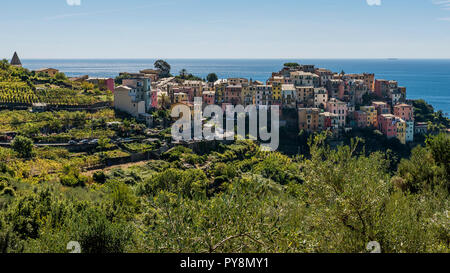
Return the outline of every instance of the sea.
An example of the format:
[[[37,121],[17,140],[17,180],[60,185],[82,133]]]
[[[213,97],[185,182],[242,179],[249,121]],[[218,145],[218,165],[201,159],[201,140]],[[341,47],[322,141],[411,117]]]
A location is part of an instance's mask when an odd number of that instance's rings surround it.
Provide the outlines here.
[[[398,81],[400,86],[407,87],[407,99],[423,99],[432,105],[437,110],[442,110],[445,115],[449,117],[450,109],[450,59],[358,59],[303,59],[299,60],[293,59],[165,59],[172,67],[171,73],[177,75],[183,68],[194,75],[204,78],[210,73],[216,73],[219,78],[242,77],[265,82],[270,77],[272,72],[279,71],[285,62],[297,62],[303,64],[312,64],[320,68],[326,68],[336,72],[355,73],[375,73],[376,79],[394,80]],[[121,72],[137,72],[143,69],[153,68],[155,59],[32,59],[26,59],[22,61],[24,67],[30,70],[49,67],[58,69],[71,77],[85,75],[93,77],[116,77]]]

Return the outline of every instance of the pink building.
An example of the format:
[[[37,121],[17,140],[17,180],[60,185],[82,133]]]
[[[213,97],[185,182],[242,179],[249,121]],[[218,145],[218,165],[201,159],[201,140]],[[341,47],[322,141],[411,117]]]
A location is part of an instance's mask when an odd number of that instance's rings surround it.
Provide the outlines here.
[[[391,114],[383,114],[378,117],[378,125],[379,129],[383,134],[389,138],[397,137],[397,133],[396,120],[395,116]]]
[[[346,123],[346,119],[348,114],[348,107],[346,103],[338,100],[334,98],[331,98],[327,104],[327,111],[338,116],[338,123],[339,127],[345,127]]]
[[[207,105],[211,105],[215,103],[215,92],[213,91],[204,91],[203,94],[203,104]]]
[[[414,113],[412,105],[404,104],[399,104],[394,107],[394,115],[398,117],[399,117],[405,121],[413,121],[414,119]]]
[[[236,105],[241,104],[241,97],[242,89],[242,85],[230,85],[226,87],[225,92],[225,98],[224,102],[227,103],[231,103],[229,104]]]
[[[173,88],[173,92],[174,94],[183,93],[187,94],[188,101],[191,103],[193,103],[195,95],[195,91],[194,88],[190,87],[183,86],[181,87]]]
[[[86,81],[90,83],[94,84],[98,86],[100,90],[108,90],[114,93],[115,85],[114,79],[110,78],[88,78]]]
[[[369,124],[368,123],[368,116],[366,112],[362,111],[355,111],[354,114],[355,121],[358,128],[365,128],[369,126],[371,125]]]
[[[390,82],[386,80],[375,80],[375,92],[378,97],[383,98],[387,97],[389,93],[390,87]]]
[[[391,114],[390,107],[386,102],[375,101],[377,102],[372,102],[372,106],[374,106],[377,111],[377,115],[387,114]]]
[[[158,91],[156,90],[152,91],[151,92],[151,107],[154,108],[158,108]]]

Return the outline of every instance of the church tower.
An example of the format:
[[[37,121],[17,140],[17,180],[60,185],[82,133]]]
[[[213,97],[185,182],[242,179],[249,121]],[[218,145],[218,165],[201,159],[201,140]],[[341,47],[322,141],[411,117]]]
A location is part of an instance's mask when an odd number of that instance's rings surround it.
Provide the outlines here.
[[[18,67],[22,67],[22,64],[16,52],[15,51],[12,59],[10,63],[13,66]]]

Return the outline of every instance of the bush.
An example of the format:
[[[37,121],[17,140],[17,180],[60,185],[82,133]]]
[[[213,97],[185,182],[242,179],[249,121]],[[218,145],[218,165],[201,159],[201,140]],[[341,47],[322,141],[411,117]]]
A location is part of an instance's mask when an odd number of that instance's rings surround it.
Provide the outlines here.
[[[132,240],[132,227],[124,223],[115,223],[108,220],[102,212],[91,209],[85,212],[84,212],[80,219],[73,224],[77,226],[77,240],[80,244],[82,253],[93,253],[97,254],[108,253],[121,253],[125,252],[126,247]]]
[[[65,186],[69,187],[73,187],[84,186],[85,184],[88,180],[86,177],[80,175],[68,174],[69,175],[65,175],[60,178],[60,183]]]
[[[13,188],[9,187],[5,187],[1,193],[1,195],[6,195],[15,196],[15,192]]]
[[[20,157],[24,158],[28,158],[32,157],[33,147],[33,141],[30,139],[26,137],[21,136],[17,136],[12,143],[12,148],[17,152]]]
[[[101,184],[105,183],[106,181],[106,176],[104,172],[102,171],[98,171],[93,174],[93,180],[98,183]]]

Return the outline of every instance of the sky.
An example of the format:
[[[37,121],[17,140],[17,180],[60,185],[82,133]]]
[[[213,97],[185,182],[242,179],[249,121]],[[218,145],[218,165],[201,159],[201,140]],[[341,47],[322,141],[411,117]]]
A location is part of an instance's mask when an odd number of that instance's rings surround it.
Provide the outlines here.
[[[0,36],[0,58],[10,59],[16,50],[22,59],[120,58],[278,58],[282,59],[305,58],[450,58],[450,0],[225,0],[32,0],[16,0],[12,1],[0,1]]]

